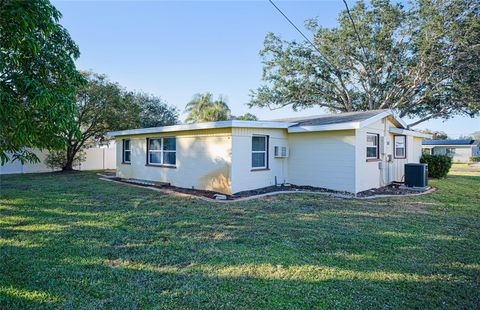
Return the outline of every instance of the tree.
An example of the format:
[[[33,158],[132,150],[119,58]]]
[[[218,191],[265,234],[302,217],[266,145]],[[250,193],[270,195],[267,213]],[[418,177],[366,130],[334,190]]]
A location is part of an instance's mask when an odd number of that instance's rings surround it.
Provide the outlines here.
[[[445,132],[441,131],[433,131],[429,129],[423,129],[425,130],[421,130],[421,132],[432,135],[432,139],[437,140],[445,140],[449,139],[448,135]]]
[[[259,119],[253,114],[248,112],[240,116],[236,117],[237,116],[232,116],[232,119],[239,120],[252,121],[256,121]]]
[[[130,113],[137,108],[132,100],[123,100],[122,95],[122,89],[118,84],[110,82],[106,76],[87,72],[82,73],[88,82],[79,89],[77,94],[75,122],[60,133],[63,139],[63,146],[62,150],[66,157],[63,165],[62,170],[73,170],[73,167],[77,153],[83,149],[89,141],[99,141],[103,140],[107,130],[112,129],[125,129],[135,124],[136,117],[139,113],[139,108],[137,113]],[[47,158],[47,161],[52,159]]]
[[[290,106],[295,110],[317,106],[336,112],[347,112],[390,108],[396,110],[400,115],[418,119],[412,126],[433,118],[448,118],[458,114],[473,116],[480,114],[480,100],[476,93],[480,87],[480,49],[478,43],[480,32],[479,2],[467,0],[420,0],[411,4],[407,9],[401,4],[393,4],[386,0],[372,0],[368,6],[360,0],[351,10],[342,11],[339,16],[339,26],[335,28],[324,28],[314,19],[306,21],[306,26],[313,34],[313,48],[309,42],[286,41],[271,33],[267,34],[261,55],[264,59],[263,79],[266,83],[251,93],[250,106],[267,107],[274,109]]]
[[[58,134],[73,124],[75,105],[75,91],[82,81],[81,75],[77,71],[73,60],[79,57],[79,49],[67,32],[59,23],[61,15],[47,0],[20,1],[12,0],[2,0],[0,4],[0,160],[2,164],[9,160],[38,161],[34,153],[28,148],[52,149],[61,147],[63,138]],[[10,160],[6,153],[11,155]]]
[[[89,145],[94,145],[107,139],[106,132],[111,131],[135,128],[145,126],[159,126],[176,124],[178,120],[176,109],[169,106],[155,96],[142,93],[127,92],[118,83],[110,82],[106,76],[84,71],[83,75],[87,82],[84,86],[80,88],[77,94],[75,122],[61,133],[63,140],[63,148],[48,157],[47,162],[56,162],[65,171],[72,170],[76,162],[81,161],[83,157],[78,155]],[[59,160],[63,155],[65,160]]]
[[[70,160],[67,156],[67,150],[63,149],[55,150],[48,153],[47,158],[46,156],[45,162],[46,166],[53,169],[59,168],[61,169],[68,165],[68,161]],[[72,162],[72,166],[79,166],[82,162],[86,160],[86,152],[82,149],[75,154]]]
[[[137,93],[131,92],[126,95],[131,98],[140,109],[139,119],[137,127],[145,128],[152,127],[158,127],[163,126],[174,125],[179,122],[178,117],[178,111],[176,108],[169,105],[160,98],[155,96],[139,92]]]
[[[186,120],[187,123],[207,122],[218,121],[222,121],[230,119],[230,110],[225,100],[221,96],[217,100],[213,100],[213,94],[208,92],[204,94],[196,94],[192,100],[186,105],[185,112],[188,113]]]

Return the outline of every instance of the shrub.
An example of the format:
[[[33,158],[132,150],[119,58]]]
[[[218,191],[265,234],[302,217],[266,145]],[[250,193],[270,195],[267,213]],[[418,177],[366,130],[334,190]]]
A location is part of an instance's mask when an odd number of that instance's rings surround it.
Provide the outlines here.
[[[64,150],[56,150],[54,151],[50,151],[45,160],[45,164],[49,167],[53,169],[60,168],[58,169],[63,169],[65,166],[67,162],[67,152]],[[81,164],[86,159],[86,155],[84,150],[81,150],[76,153],[73,163],[73,166],[77,166]]]
[[[428,164],[428,173],[429,177],[436,178],[442,178],[446,177],[451,167],[452,163],[452,158],[447,155],[433,155],[423,154],[419,162]]]
[[[473,162],[480,162],[480,156],[472,156],[474,157],[470,157],[470,161]]]

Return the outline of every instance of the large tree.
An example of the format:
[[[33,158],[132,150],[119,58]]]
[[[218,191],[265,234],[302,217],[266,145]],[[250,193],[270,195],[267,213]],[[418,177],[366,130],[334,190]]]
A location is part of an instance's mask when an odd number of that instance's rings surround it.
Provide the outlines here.
[[[460,114],[474,116],[480,113],[480,100],[478,94],[480,87],[480,2],[472,0],[421,0],[410,4],[407,8],[398,3],[391,3],[387,0],[371,0],[369,6],[360,0],[351,9],[342,11],[339,16],[337,28],[324,28],[314,19],[306,21],[306,25],[313,35],[312,43],[281,40],[280,36],[270,33],[266,36],[264,48],[261,52],[264,66],[263,79],[266,83],[251,93],[252,97],[250,106],[268,107],[273,109],[291,106],[295,110],[316,106],[339,112],[346,112],[389,108],[397,110],[400,115],[418,119],[412,126],[432,118],[447,118]]]
[[[186,105],[185,110],[187,114],[186,121],[188,123],[207,122],[218,121],[222,121],[230,119],[231,113],[229,108],[225,100],[221,96],[216,100],[213,99],[213,94],[208,92],[204,94],[196,94],[192,100]]]
[[[168,104],[160,98],[153,95],[140,92],[129,92],[126,97],[132,99],[140,110],[138,117],[137,127],[143,128],[173,125],[177,124],[179,122],[178,115],[178,110],[174,107]]]
[[[79,155],[86,147],[103,141],[107,139],[106,135],[107,131],[137,128],[144,126],[162,126],[175,124],[178,120],[178,114],[175,108],[167,105],[160,99],[152,95],[147,95],[143,93],[127,92],[117,83],[109,81],[106,76],[84,71],[83,75],[88,82],[79,89],[77,94],[75,122],[60,133],[63,139],[63,149],[53,153],[47,160],[51,166],[54,163],[65,171],[72,170],[75,163],[81,160]]]
[[[74,61],[79,55],[78,48],[67,32],[59,23],[61,15],[47,0],[33,0],[29,1],[13,0],[1,0],[0,5],[0,162],[4,163],[8,160],[37,161],[38,159],[28,148],[50,149],[61,147],[62,141],[60,133],[72,125],[75,107],[75,90],[82,80],[75,67]],[[7,154],[11,155],[10,159]]]

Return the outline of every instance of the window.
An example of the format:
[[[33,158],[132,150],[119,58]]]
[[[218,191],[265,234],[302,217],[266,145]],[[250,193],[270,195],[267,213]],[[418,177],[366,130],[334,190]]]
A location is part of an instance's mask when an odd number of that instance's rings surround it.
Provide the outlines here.
[[[400,136],[394,136],[394,158],[402,158],[400,159],[406,158],[406,136],[402,136],[398,135]]]
[[[367,133],[367,145],[366,149],[367,159],[378,159],[379,157],[379,136],[380,135],[376,134]]]
[[[156,165],[176,166],[176,137],[166,137],[164,138],[151,138],[147,139],[147,164]]]
[[[125,163],[131,163],[131,148],[130,139],[123,139],[122,142],[122,162]]]
[[[252,139],[252,168],[255,169],[267,169],[268,167],[268,136],[253,136]]]

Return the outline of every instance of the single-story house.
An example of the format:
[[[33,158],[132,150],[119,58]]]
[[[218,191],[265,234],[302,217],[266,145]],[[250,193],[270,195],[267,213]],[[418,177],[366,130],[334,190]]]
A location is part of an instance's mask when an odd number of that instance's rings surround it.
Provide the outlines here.
[[[375,111],[334,114],[266,121],[244,121],[234,120],[118,131],[108,133],[117,141],[117,176],[121,178],[164,182],[180,187],[215,191],[228,194],[282,184],[304,185],[354,193],[383,186],[395,181],[403,181],[404,163],[419,162],[422,151],[422,140],[432,136],[407,129],[406,124],[389,110],[375,110]]]
[[[452,140],[446,139],[448,140],[424,140],[422,144],[423,150],[426,153],[433,155],[447,155],[451,157],[453,162],[470,162],[472,157],[480,157],[480,140],[466,139],[460,139]]]

